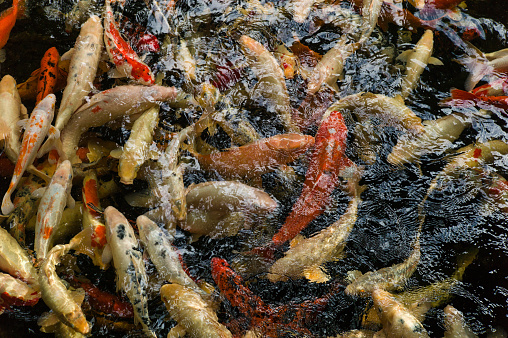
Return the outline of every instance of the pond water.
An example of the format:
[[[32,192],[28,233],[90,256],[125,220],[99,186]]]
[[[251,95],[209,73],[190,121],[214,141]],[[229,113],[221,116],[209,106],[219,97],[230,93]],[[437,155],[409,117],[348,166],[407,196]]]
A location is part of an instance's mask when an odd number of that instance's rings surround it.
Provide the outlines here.
[[[348,132],[345,155],[362,169],[361,185],[367,188],[362,194],[356,222],[349,236],[341,259],[326,262],[322,268],[331,277],[327,283],[314,283],[300,277],[274,283],[267,280],[267,268],[259,257],[244,253],[266,243],[283,223],[300,195],[312,150],[290,163],[291,171],[277,170],[262,175],[262,180],[246,182],[262,189],[277,201],[277,209],[266,217],[252,216],[250,227],[225,238],[197,237],[179,228],[175,232],[175,245],[179,250],[191,276],[215,286],[218,318],[221,323],[231,323],[242,316],[241,311],[220,294],[212,277],[210,262],[213,257],[225,258],[244,279],[250,290],[271,306],[309,301],[326,295],[330,302],[310,320],[306,330],[281,329],[277,337],[304,336],[331,337],[350,330],[362,328],[362,319],[372,304],[370,297],[358,298],[344,294],[349,271],[358,270],[364,273],[401,263],[409,256],[419,231],[419,222],[425,214],[420,236],[421,260],[402,290],[415,290],[446,279],[453,274],[461,257],[478,251],[447,300],[427,312],[423,324],[431,337],[443,337],[443,308],[449,303],[462,312],[469,327],[480,336],[508,333],[508,237],[507,208],[489,194],[490,178],[470,170],[456,171],[451,179],[443,180],[439,188],[429,192],[430,183],[454,157],[454,151],[472,143],[507,139],[508,111],[491,106],[491,117],[478,117],[479,107],[441,104],[453,88],[463,89],[469,73],[466,67],[456,61],[467,57],[466,40],[485,53],[508,48],[508,12],[503,0],[467,0],[455,11],[419,11],[409,2],[383,2],[380,24],[360,47],[346,59],[331,102],[363,91],[393,97],[400,93],[405,65],[395,58],[402,52],[414,48],[425,29],[397,23],[388,19],[389,8],[396,6],[435,23],[433,56],[444,65],[428,65],[405,103],[421,120],[435,120],[455,112],[474,117],[472,123],[444,153],[423,155],[418,163],[395,167],[386,159],[405,132],[374,119],[373,129],[375,160],[366,162],[359,139],[358,122],[351,110],[344,112]],[[347,1],[317,2],[302,24],[295,21],[286,1],[179,0],[168,20],[169,28],[156,21],[144,1],[126,1],[123,7],[114,6],[123,31],[155,74],[164,74],[163,83],[198,96],[201,83],[211,83],[221,91],[215,110],[231,109],[241,121],[247,121],[262,139],[284,133],[283,123],[275,113],[270,90],[263,87],[238,42],[241,35],[248,35],[274,52],[281,44],[295,53],[297,42],[309,48],[310,64],[331,49],[342,35],[348,34],[350,42],[358,41],[360,32],[357,22],[362,20],[357,7]],[[18,20],[5,47],[6,59],[0,66],[0,75],[10,74],[20,83],[28,79],[33,71],[40,67],[40,60],[48,48],[56,47],[61,55],[72,47],[79,33],[80,24],[66,28],[66,16],[74,7],[76,0],[46,1],[27,1],[27,16]],[[42,300],[34,307],[14,307],[0,316],[0,336],[47,336],[39,331],[37,320],[48,309]],[[90,281],[103,291],[116,293],[114,267],[102,271],[86,256],[73,254],[58,272],[62,276],[73,275]],[[143,330],[133,325],[132,318],[124,319],[102,313],[90,305],[88,296],[82,306],[92,327],[92,336],[143,336]],[[137,178],[132,185],[121,184],[115,162],[99,179],[116,183],[119,191],[100,202],[102,207],[115,206],[131,221],[151,208],[129,206],[124,196],[147,189],[146,180]],[[196,104],[179,109],[162,103],[156,141],[195,123],[206,109]],[[159,294],[156,268],[147,260],[150,327],[159,337],[165,336],[174,325]],[[334,190],[324,212],[313,220],[301,233],[307,237],[327,227],[343,215],[351,199],[342,186]],[[207,149],[222,150],[239,144],[223,126],[210,126],[199,137],[198,151],[205,153]],[[225,179],[213,170],[204,171],[190,151],[181,151],[180,161],[185,164],[184,185]],[[312,68],[299,58],[296,74],[285,79],[291,107],[297,109],[308,94],[304,71]],[[96,127],[94,137],[124,145],[131,132],[127,122],[118,128]],[[195,78],[191,81],[175,55],[184,40],[195,63]],[[508,176],[508,158],[499,154],[483,166],[485,172]],[[169,41],[168,49],[146,52],[138,38],[148,32],[161,42]],[[104,90],[128,81],[114,78],[105,73],[96,79],[96,90]],[[91,1],[90,13],[103,15],[103,1]],[[75,180],[72,192],[74,199],[81,200],[81,183]],[[33,250],[33,231],[27,230],[27,249]],[[315,123],[304,133],[314,136],[320,123]],[[275,255],[279,259],[288,248],[287,242]],[[27,99],[23,102],[31,112],[35,102]],[[2,191],[6,191],[10,176],[2,179]],[[7,9],[12,4],[8,1],[0,4],[0,9]],[[58,103],[63,94],[56,92]]]

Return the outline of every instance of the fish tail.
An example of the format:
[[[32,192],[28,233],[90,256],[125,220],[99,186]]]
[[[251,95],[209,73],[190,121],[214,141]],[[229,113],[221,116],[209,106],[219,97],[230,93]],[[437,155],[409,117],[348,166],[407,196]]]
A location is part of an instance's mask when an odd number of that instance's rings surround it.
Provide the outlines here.
[[[482,78],[487,75],[493,72],[493,68],[485,57],[472,57],[468,55],[461,57],[457,58],[455,61],[462,65],[466,67],[470,73],[468,77],[465,82],[464,86],[467,91],[471,91]]]
[[[1,209],[3,215],[7,215],[11,213],[14,209],[15,208],[14,205],[11,200],[11,195],[12,191],[9,186],[9,189],[5,194],[2,202]]]
[[[9,132],[10,128],[9,127],[5,122],[6,121],[0,120],[0,141],[6,140],[8,137]]]
[[[457,89],[453,89],[449,92],[451,92],[452,98],[453,100],[472,101],[477,101],[478,99],[478,97],[474,94],[463,90]]]
[[[451,277],[456,280],[462,280],[462,278],[466,268],[475,260],[477,255],[479,251],[478,248],[475,247],[470,250],[469,250],[465,253],[460,255],[457,259],[458,263],[457,269]]]

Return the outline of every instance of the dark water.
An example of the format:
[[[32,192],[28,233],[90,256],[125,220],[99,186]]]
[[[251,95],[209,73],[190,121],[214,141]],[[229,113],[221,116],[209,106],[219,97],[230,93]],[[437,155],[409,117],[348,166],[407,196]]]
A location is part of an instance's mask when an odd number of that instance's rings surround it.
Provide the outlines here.
[[[482,336],[501,329],[508,330],[508,251],[506,214],[494,205],[488,213],[484,208],[488,195],[466,176],[458,176],[429,197],[424,207],[426,217],[421,236],[422,258],[415,273],[408,282],[407,288],[414,289],[442,280],[453,273],[459,255],[477,248],[477,257],[467,269],[459,286],[453,289],[451,304],[462,312],[472,330]],[[410,164],[399,170],[385,162],[400,133],[389,128],[379,128],[380,147],[374,165],[365,165],[362,183],[369,188],[363,193],[357,221],[346,246],[346,258],[325,265],[333,281],[343,282],[349,270],[371,271],[402,262],[409,255],[418,227],[418,206],[425,196],[430,182],[446,164],[446,155],[429,155],[422,158],[421,167]],[[218,78],[217,68],[243,68],[244,57],[236,39],[246,33],[273,50],[278,42],[291,46],[294,35],[316,52],[324,54],[341,35],[341,27],[333,20],[320,24],[323,20],[318,8],[305,23],[297,24],[283,8],[284,1],[270,2],[263,12],[242,1],[210,1],[181,0],[171,21],[179,37],[186,40],[197,63],[197,83],[208,81],[229,81]],[[301,160],[292,164],[300,180],[289,183],[275,173],[263,175],[263,188],[278,200],[280,208],[257,229],[241,231],[238,236],[222,239],[204,237],[190,244],[189,234],[179,230],[176,242],[192,275],[211,283],[210,262],[211,257],[223,257],[244,273],[249,287],[269,305],[304,301],[325,295],[333,283],[317,284],[301,280],[271,283],[253,267],[257,264],[238,254],[269,239],[260,229],[272,234],[284,221],[300,192],[307,161]],[[28,2],[28,17],[17,22],[5,47],[7,60],[0,66],[1,75],[12,74],[20,84],[39,66],[40,59],[48,48],[55,46],[61,54],[72,47],[79,31],[65,32],[63,14],[70,11],[75,1],[48,1]],[[390,23],[387,31],[376,30],[366,44],[346,60],[343,78],[339,81],[340,97],[363,91],[395,96],[400,90],[402,72],[393,59],[401,52],[412,47],[424,33],[421,29],[411,32]],[[435,119],[459,110],[469,115],[475,108],[444,107],[438,103],[448,96],[450,88],[462,88],[468,74],[465,68],[453,61],[463,55],[463,50],[455,47],[446,34],[436,31],[434,53],[446,66],[428,66],[417,88],[405,102],[421,119]],[[264,138],[281,133],[281,126],[277,118],[267,112],[266,103],[251,95],[257,79],[249,68],[243,70],[240,81],[222,92],[224,100],[243,110],[246,117]],[[468,1],[464,13],[483,28],[484,37],[470,41],[483,51],[489,52],[508,47],[508,12],[503,1]],[[340,291],[333,295],[327,309],[320,313],[308,329],[318,337],[330,336],[360,327],[360,318],[370,301],[349,297]],[[34,308],[17,307],[0,316],[0,336],[41,336],[36,320],[47,308],[41,300]],[[453,145],[454,150],[480,140],[507,139],[507,115],[500,110],[490,119],[474,123]],[[349,198],[338,188],[328,210],[311,223],[303,233],[307,236],[331,224],[344,212]],[[165,84],[191,88],[182,71],[176,68],[173,59],[164,59],[159,53],[150,53],[146,60],[154,71],[166,71]],[[86,258],[78,256],[77,265],[83,275],[105,291],[115,292],[113,270],[101,271]],[[164,36],[157,25],[150,21],[150,14],[142,1],[127,1],[123,15],[135,25],[146,27],[162,41]],[[177,130],[197,120],[201,113],[196,107],[175,113],[174,109],[162,106],[160,128]],[[149,308],[153,331],[164,337],[175,322],[170,321],[155,289]],[[84,308],[91,323],[93,336],[140,336],[142,331],[121,331],[104,326],[98,318],[105,316],[92,311],[85,303]],[[147,209],[130,208],[123,199],[125,193],[145,188],[144,182],[136,181],[134,186],[122,186],[122,193],[103,202],[103,206],[115,205],[131,220]],[[429,311],[423,324],[432,337],[443,336],[443,306]],[[306,86],[301,77],[297,76],[286,83],[295,108],[305,96]],[[191,165],[184,176],[186,185],[216,179],[216,174],[206,173]],[[104,138],[123,144],[130,133],[126,130],[112,131],[100,127],[97,132]],[[206,141],[220,149],[229,147],[232,141],[220,130],[216,135],[202,135]],[[239,314],[226,300],[218,310],[219,319],[226,322]],[[350,131],[347,154],[357,164],[364,165],[355,147],[354,136]],[[507,175],[508,163],[499,158],[492,166],[501,174]],[[113,81],[104,77],[101,84],[106,89]],[[348,2],[340,6],[354,13]],[[33,107],[33,102],[23,102],[28,108]],[[4,2],[1,8],[6,8],[11,4]],[[148,271],[155,272],[154,266],[149,266]],[[349,131],[355,127],[348,123]],[[190,162],[192,156],[184,154]],[[113,322],[119,319],[106,318]]]

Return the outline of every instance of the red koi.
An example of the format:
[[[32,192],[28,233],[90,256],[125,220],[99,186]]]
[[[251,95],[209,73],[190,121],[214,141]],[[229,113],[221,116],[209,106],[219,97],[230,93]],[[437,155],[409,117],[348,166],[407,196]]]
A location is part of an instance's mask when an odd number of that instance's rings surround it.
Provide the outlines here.
[[[105,33],[104,33],[106,49],[111,59],[120,73],[125,76],[137,81],[142,84],[147,85],[153,85],[155,82],[154,76],[150,69],[139,57],[136,53],[121,35],[114,19],[114,15],[110,5],[110,1],[106,1]]]
[[[41,64],[37,86],[37,90],[36,103],[37,104],[45,97],[49,94],[54,93],[55,89],[57,86],[58,74],[59,70],[58,63],[60,57],[56,47],[52,47],[47,50],[42,59]]]
[[[347,128],[341,113],[337,111],[333,111],[329,116],[324,118],[316,135],[315,140],[315,146],[306,175],[301,195],[294,205],[290,214],[281,228],[272,238],[272,245],[279,246],[293,238],[313,220],[323,212],[332,192],[337,186],[339,173],[346,163],[345,150],[346,148]]]
[[[452,9],[456,7],[462,2],[465,0],[425,0],[425,4],[423,9]]]
[[[160,44],[156,36],[150,33],[146,32],[143,32],[136,40],[135,47],[137,51],[151,52],[155,52],[155,53],[160,51]]]
[[[508,94],[508,77],[504,77],[499,79],[498,79],[491,82],[478,87],[472,90],[471,93],[472,93],[479,97],[486,96],[495,96],[504,95]]]
[[[132,304],[129,302],[124,301],[119,297],[108,292],[103,291],[98,288],[94,284],[80,281],[76,278],[72,276],[72,280],[80,286],[85,292],[88,297],[88,302],[93,309],[99,312],[116,316],[120,318],[133,318],[134,314]]]
[[[283,336],[283,332],[290,330],[311,335],[311,332],[304,327],[313,322],[317,314],[323,311],[328,304],[331,298],[330,296],[335,293],[339,284],[333,286],[331,292],[323,297],[294,304],[286,304],[279,306],[273,307],[264,303],[262,299],[245,286],[243,280],[229,265],[224,259],[214,257],[211,262],[212,270],[212,276],[219,289],[233,306],[237,307],[250,323],[247,328],[241,326],[241,321],[233,321],[235,331],[245,330],[249,328],[255,328],[261,331],[262,337],[276,337]]]
[[[243,68],[234,68],[233,63],[226,59],[226,65],[216,65],[217,70],[213,80],[211,81],[212,85],[218,89],[222,92],[230,88],[240,80]]]
[[[503,109],[504,111],[508,110],[508,96],[479,96],[473,93],[457,89],[451,89],[451,96],[452,94],[451,100],[445,101],[448,105],[455,105],[468,106],[475,105],[481,108],[492,108],[492,106]]]

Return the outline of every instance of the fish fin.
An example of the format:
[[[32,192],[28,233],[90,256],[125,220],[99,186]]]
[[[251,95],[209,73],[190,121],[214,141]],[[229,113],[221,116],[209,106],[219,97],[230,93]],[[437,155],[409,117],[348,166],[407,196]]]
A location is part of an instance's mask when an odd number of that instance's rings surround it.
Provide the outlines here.
[[[70,291],[70,297],[78,304],[82,304],[84,300],[85,296],[85,293],[84,289],[80,288],[77,289],[72,291]]]
[[[113,79],[120,78],[126,78],[127,76],[126,74],[120,71],[116,68],[111,68],[108,72],[108,77],[111,78],[115,78]]]
[[[199,234],[191,234],[191,243],[193,243],[199,240],[199,238],[203,235]]]
[[[27,119],[20,120],[17,122],[17,126],[21,129],[26,129],[28,125],[29,121],[28,117]]]
[[[476,101],[479,99],[478,98],[475,94],[462,90],[453,88],[450,92],[451,92],[452,99],[456,100],[469,101]]]
[[[66,204],[67,206],[68,207],[72,209],[75,207],[75,201],[73,197],[72,197],[70,193],[67,196]]]
[[[40,199],[44,194],[47,188],[46,187],[42,187],[35,190],[31,193],[32,197],[37,198],[35,199]]]
[[[338,261],[344,259],[346,256],[346,254],[343,249],[345,245],[342,245],[337,248],[336,249],[332,256],[330,260],[333,261]]]
[[[109,155],[110,156],[116,159],[118,159],[122,156],[123,152],[123,147],[122,147],[115,149],[110,152]]]
[[[353,282],[357,279],[363,275],[363,274],[361,271],[357,270],[351,270],[353,271],[348,271],[345,278],[345,281],[349,284]]]
[[[464,86],[467,91],[472,90],[481,79],[485,76],[493,72],[493,67],[489,64],[487,59],[484,54],[475,47],[473,45],[469,44],[471,46],[478,52],[479,57],[473,57],[468,55],[455,59],[455,61],[462,65],[466,67],[470,73],[466,81]]]
[[[22,104],[20,106],[20,119],[28,119],[28,111],[26,107]]]
[[[60,131],[56,128],[52,126],[50,126],[48,133],[48,138],[40,148],[37,154],[37,158],[39,158],[50,151],[51,150],[56,148],[56,140],[60,139]]]
[[[45,173],[39,170],[32,164],[27,167],[27,172],[36,176],[42,179],[47,183],[48,183],[51,181],[51,177],[50,177]]]
[[[408,59],[411,57],[414,52],[414,50],[412,49],[404,51],[403,52],[399,54],[396,58],[396,60],[400,61],[404,63],[407,63]]]
[[[181,338],[185,337],[186,333],[186,331],[185,327],[179,324],[178,324],[172,328],[171,329],[167,335],[167,338]]]
[[[112,259],[112,250],[110,245],[108,244],[107,243],[104,247],[102,254],[102,258],[101,259],[103,264],[106,265],[110,263]]]
[[[316,265],[309,267],[304,269],[303,273],[304,277],[308,279],[310,282],[319,283],[324,283],[329,281],[330,280],[330,276],[324,272],[322,268],[319,266],[314,266]]]
[[[56,330],[56,324],[57,326],[61,322],[59,318],[53,311],[49,311],[42,314],[37,321],[37,325],[41,327],[41,331],[45,333],[49,333],[54,332],[55,328]]]
[[[0,120],[0,140],[6,140],[8,137],[10,129],[8,125],[2,120]]]
[[[13,210],[14,212],[15,207],[11,200],[11,192],[7,191],[9,192],[6,192],[3,198],[1,209],[3,214],[6,215],[10,214]]]
[[[399,94],[398,94],[393,98],[395,99],[402,103],[404,103],[404,98]]]
[[[465,253],[458,256],[457,259],[457,269],[451,277],[451,278],[461,281],[466,268],[475,260],[477,255],[479,251],[477,247],[473,247],[471,250]]]
[[[434,65],[442,66],[445,64],[442,61],[434,57],[430,57],[428,61],[428,63]]]

